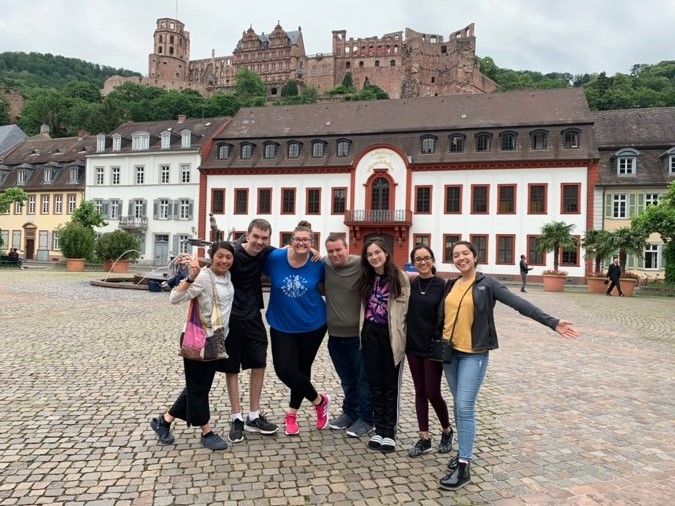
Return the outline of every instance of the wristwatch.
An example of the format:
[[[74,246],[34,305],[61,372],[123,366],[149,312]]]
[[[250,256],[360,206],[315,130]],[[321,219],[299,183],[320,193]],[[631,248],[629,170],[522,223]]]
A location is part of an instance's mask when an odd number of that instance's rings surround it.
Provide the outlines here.
[[[184,280],[186,283],[193,283],[194,281],[194,280],[189,278],[189,276],[187,277],[185,277]]]

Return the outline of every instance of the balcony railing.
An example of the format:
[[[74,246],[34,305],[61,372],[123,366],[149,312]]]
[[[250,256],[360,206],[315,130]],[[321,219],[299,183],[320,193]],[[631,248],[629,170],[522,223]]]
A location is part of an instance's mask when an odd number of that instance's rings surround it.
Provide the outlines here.
[[[350,211],[345,211],[345,224],[349,225],[374,223],[383,224],[399,224],[412,225],[412,212],[409,210],[352,210]]]
[[[121,216],[119,220],[119,228],[129,230],[147,230],[148,226],[148,221],[146,217],[140,218],[129,216]]]

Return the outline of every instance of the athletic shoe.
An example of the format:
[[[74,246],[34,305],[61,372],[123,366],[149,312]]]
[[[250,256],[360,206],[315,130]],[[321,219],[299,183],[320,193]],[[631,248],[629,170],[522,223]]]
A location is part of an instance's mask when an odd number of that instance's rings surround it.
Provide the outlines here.
[[[278,430],[278,426],[275,424],[268,421],[263,413],[259,413],[259,417],[252,421],[248,415],[244,426],[244,430],[250,432],[255,432],[260,433],[264,435],[270,435],[276,433]]]
[[[331,400],[330,395],[326,394],[321,394],[322,402],[318,406],[314,406],[317,415],[316,428],[320,430],[327,428],[329,423],[330,410]]]
[[[341,430],[349,428],[354,422],[349,416],[344,413],[342,413],[338,418],[331,420],[329,424],[329,428],[335,430]]]
[[[365,421],[363,419],[359,419],[346,429],[346,434],[351,437],[361,437],[366,435],[370,433],[374,428],[373,424]]]
[[[244,426],[244,421],[238,418],[236,418],[231,421],[229,434],[228,435],[228,440],[231,442],[240,442],[244,440],[244,436],[243,432]]]
[[[211,432],[207,435],[202,434],[201,439],[201,444],[205,447],[212,450],[224,450],[228,448],[227,443],[216,433]]]
[[[375,450],[379,450],[381,446],[383,440],[382,436],[375,434],[375,435],[371,437],[367,445],[369,449]]]
[[[412,458],[420,457],[423,454],[432,451],[431,440],[429,439],[421,439],[417,441],[417,442],[410,451],[408,455]]]
[[[383,438],[379,449],[383,453],[387,453],[394,452],[396,447],[394,439],[390,438]]]
[[[297,422],[297,415],[293,413],[287,413],[285,417],[285,433],[287,436],[298,435],[300,431],[300,428]]]
[[[440,443],[438,447],[438,452],[443,454],[448,453],[452,450],[453,430],[451,429],[446,433],[442,433]]]
[[[166,422],[163,417],[163,413],[158,416],[152,419],[150,425],[153,430],[156,434],[160,443],[165,445],[169,445],[174,443],[175,439],[170,430],[170,423]]]

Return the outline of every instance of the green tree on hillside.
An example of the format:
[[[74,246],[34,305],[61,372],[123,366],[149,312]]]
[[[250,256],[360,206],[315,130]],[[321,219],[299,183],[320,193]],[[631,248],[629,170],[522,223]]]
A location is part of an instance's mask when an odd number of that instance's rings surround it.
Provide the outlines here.
[[[236,90],[235,94],[242,104],[253,105],[257,101],[254,99],[261,98],[266,99],[266,89],[261,77],[250,69],[244,67],[239,70],[235,76],[236,82]]]

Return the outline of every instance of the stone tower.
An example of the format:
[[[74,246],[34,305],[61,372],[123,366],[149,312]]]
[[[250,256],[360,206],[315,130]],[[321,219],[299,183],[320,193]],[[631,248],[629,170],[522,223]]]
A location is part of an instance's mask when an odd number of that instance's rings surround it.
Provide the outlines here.
[[[190,33],[184,30],[184,24],[177,20],[169,18],[159,18],[157,22],[154,38],[153,53],[149,55],[149,61],[148,78],[157,80],[177,82],[188,81],[189,77],[190,45]]]

